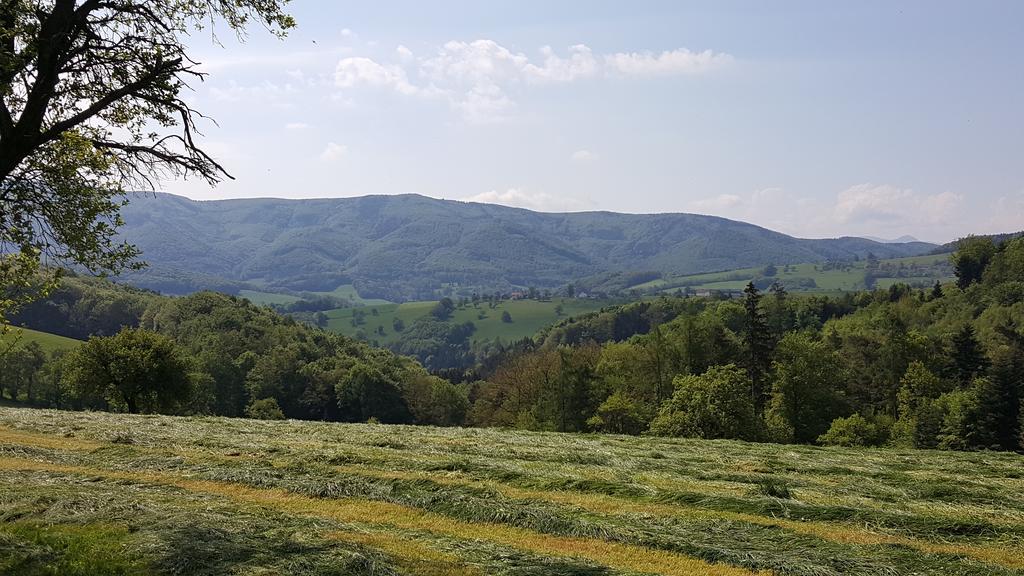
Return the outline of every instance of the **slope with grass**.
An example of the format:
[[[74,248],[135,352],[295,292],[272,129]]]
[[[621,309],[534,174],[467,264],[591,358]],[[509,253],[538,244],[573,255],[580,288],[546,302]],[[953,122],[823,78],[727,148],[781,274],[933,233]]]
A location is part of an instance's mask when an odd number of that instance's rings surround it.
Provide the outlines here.
[[[791,292],[834,292],[863,290],[869,287],[865,284],[868,263],[865,259],[833,263],[807,263],[788,265],[778,265],[774,276],[766,276],[764,266],[693,275],[671,275],[641,283],[621,287],[630,290],[636,290],[643,293],[670,292],[683,289],[736,291],[741,290],[751,281],[768,283],[778,280]],[[938,254],[879,260],[879,269],[873,275],[874,287],[885,288],[900,282],[916,287],[929,287],[937,281],[943,283],[956,280],[947,254]]]
[[[1024,575],[1024,457],[1008,454],[826,449],[793,446],[510,431],[116,415],[0,408],[0,574],[163,574],[288,573],[450,575],[748,575],[752,574],[843,575],[913,574]]]
[[[82,343],[80,340],[20,327],[11,327],[9,332],[0,336],[0,350],[5,349],[7,345],[22,346],[31,342],[37,343],[44,352],[48,354],[57,350],[68,350],[76,347]]]
[[[541,329],[564,318],[596,310],[608,304],[607,300],[557,298],[549,300],[505,300],[492,308],[486,303],[457,307],[449,320],[456,323],[473,322],[476,329],[471,337],[471,341],[492,341],[497,338],[506,343],[533,336]],[[398,304],[388,304],[338,309],[327,312],[328,320],[327,329],[352,337],[363,336],[382,345],[390,344],[401,338],[401,332],[395,330],[395,320],[400,319],[407,328],[417,319],[429,315],[437,301],[421,301]],[[508,312],[512,322],[502,321],[503,312]]]

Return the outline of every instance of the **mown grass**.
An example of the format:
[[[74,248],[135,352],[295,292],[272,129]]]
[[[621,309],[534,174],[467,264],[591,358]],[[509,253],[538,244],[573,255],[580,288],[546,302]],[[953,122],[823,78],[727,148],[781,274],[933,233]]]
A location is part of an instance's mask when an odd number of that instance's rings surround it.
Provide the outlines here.
[[[574,435],[488,430],[136,416],[0,408],[0,564],[8,573],[61,574],[86,557],[100,559],[118,573],[194,574],[277,573],[460,575],[493,574],[757,574],[1024,574],[1024,457],[1008,454],[839,449],[593,435]],[[32,566],[35,572],[11,571],[10,566]]]

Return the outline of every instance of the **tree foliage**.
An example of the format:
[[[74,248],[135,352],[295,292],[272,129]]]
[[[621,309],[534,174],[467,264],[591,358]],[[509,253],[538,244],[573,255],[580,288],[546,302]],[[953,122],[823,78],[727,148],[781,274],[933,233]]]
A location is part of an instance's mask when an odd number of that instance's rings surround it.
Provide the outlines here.
[[[0,291],[0,317],[51,284],[33,281],[43,265],[76,265],[93,272],[116,272],[135,265],[136,249],[116,237],[128,189],[154,189],[154,181],[165,176],[197,177],[214,184],[228,173],[199,147],[197,122],[204,116],[190,106],[182,93],[205,76],[188,54],[183,40],[194,30],[220,25],[240,35],[252,20],[280,35],[295,24],[282,8],[285,0],[173,0],[154,2],[139,0],[11,0],[0,3]]]

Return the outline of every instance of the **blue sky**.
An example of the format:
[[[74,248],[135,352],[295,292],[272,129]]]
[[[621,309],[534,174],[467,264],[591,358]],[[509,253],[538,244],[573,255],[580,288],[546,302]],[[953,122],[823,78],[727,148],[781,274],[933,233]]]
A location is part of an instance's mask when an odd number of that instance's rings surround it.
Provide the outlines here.
[[[188,98],[219,123],[204,128],[206,146],[237,178],[212,189],[199,182],[168,181],[162,189],[200,199],[269,196],[302,198],[417,193],[434,197],[492,202],[546,211],[697,212],[744,220],[798,236],[870,235],[889,238],[906,234],[940,242],[966,234],[1024,229],[1024,113],[1021,108],[1024,2],[598,2],[348,2],[296,0],[290,6],[299,26],[283,42],[254,29],[243,45],[226,36],[219,47],[201,32],[189,44],[210,75]]]

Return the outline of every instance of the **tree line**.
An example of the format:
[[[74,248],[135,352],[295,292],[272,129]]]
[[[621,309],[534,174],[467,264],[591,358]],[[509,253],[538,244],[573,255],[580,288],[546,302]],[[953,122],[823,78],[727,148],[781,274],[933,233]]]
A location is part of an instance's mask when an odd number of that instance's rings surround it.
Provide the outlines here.
[[[473,386],[469,422],[474,425],[569,431],[595,430],[620,433],[846,445],[892,445],[950,449],[1022,449],[1021,406],[1024,387],[1024,238],[997,244],[986,238],[967,238],[952,258],[958,282],[921,291],[899,283],[885,289],[833,297],[791,296],[778,284],[763,294],[751,283],[741,299],[662,299],[604,311],[550,328],[534,342],[521,343],[483,372],[484,381]]]
[[[37,346],[19,346],[1,355],[0,389],[10,399],[66,408],[189,414],[504,427],[571,432],[603,432],[840,445],[889,445],[951,449],[1020,449],[1024,368],[1024,238],[997,244],[986,238],[967,238],[951,258],[958,281],[921,290],[898,284],[879,290],[833,296],[793,296],[777,285],[765,292],[750,284],[740,298],[663,297],[609,308],[558,323],[530,339],[477,351],[478,364],[468,371],[460,367],[462,346],[436,347],[436,341],[465,341],[472,331],[431,316],[408,327],[400,355],[318,329],[239,298],[208,292],[173,298],[84,277],[70,277],[47,299],[27,306],[14,320],[31,327],[72,336],[93,335],[79,349],[46,357]],[[410,356],[428,351],[442,369],[432,374]]]

